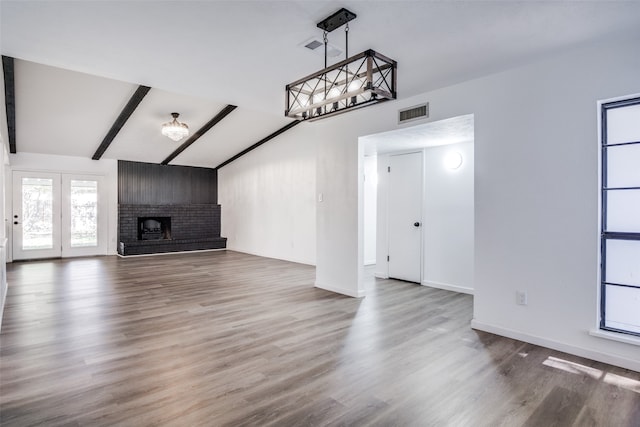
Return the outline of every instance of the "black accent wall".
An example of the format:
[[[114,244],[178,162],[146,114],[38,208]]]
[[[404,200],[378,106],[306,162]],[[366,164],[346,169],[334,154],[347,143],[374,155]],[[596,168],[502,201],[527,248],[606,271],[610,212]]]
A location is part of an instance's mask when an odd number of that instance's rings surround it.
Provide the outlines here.
[[[221,249],[226,247],[226,238],[220,236],[221,222],[221,207],[217,203],[217,170],[204,168],[118,161],[118,218],[119,222],[118,251],[121,255],[129,255],[209,249]],[[171,217],[171,239],[159,240],[139,240],[137,227],[139,217]]]
[[[118,161],[118,203],[124,205],[147,204],[151,205],[166,204],[178,205],[183,204],[217,204],[217,170],[208,168],[166,165],[125,161]]]

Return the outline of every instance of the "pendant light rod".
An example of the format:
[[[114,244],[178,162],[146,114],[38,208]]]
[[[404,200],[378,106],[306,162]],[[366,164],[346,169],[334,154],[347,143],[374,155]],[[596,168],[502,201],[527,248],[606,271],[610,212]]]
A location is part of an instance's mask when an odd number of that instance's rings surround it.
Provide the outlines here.
[[[327,61],[328,43],[328,39],[327,34],[329,34],[325,31],[323,32],[324,50],[324,68],[327,68]]]
[[[348,51],[348,40],[349,30],[349,26],[348,21],[345,28],[345,59],[347,59],[349,58]],[[325,67],[326,69],[326,64]]]
[[[345,8],[342,8],[317,24],[317,27],[323,30],[324,52],[324,68],[326,69],[328,65],[327,59],[328,47],[328,33],[346,24],[345,33],[346,40],[345,47],[346,45],[345,52],[346,54],[345,59],[349,59],[348,52],[348,42],[349,22],[358,16]],[[327,82],[325,79],[324,86],[325,97],[327,93]],[[347,72],[348,74],[348,67]]]

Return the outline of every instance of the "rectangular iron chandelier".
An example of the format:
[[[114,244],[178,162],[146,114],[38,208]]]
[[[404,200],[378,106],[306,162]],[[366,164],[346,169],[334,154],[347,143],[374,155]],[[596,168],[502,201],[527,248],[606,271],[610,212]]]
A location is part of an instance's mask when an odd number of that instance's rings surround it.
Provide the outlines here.
[[[335,115],[366,106],[390,100],[396,99],[397,62],[373,50],[367,50],[328,67],[326,65],[326,47],[325,50],[325,68],[308,76],[286,85],[286,105],[285,116],[301,120],[314,120]],[[324,31],[325,48],[327,42],[326,33],[340,26],[347,23],[347,56],[348,54],[348,21],[356,17],[354,13],[342,9],[318,24]]]

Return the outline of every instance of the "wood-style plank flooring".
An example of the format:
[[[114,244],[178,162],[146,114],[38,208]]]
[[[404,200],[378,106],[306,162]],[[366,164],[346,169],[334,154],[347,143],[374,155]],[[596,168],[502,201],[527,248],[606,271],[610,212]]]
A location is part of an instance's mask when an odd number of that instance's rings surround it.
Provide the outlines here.
[[[149,426],[315,426],[640,426],[640,373],[630,371],[470,329],[473,297],[397,281],[369,279],[367,298],[353,299],[314,288],[314,267],[227,251],[131,258],[103,257],[13,263],[8,266],[9,289],[0,338],[0,423],[4,426]]]

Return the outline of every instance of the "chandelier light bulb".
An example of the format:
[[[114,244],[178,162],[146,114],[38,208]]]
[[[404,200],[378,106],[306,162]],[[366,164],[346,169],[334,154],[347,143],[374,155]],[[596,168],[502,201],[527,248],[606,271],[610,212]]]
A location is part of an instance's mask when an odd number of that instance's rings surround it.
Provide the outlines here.
[[[362,81],[358,79],[355,79],[351,81],[348,86],[348,92],[353,92],[358,90],[362,88],[363,87],[363,83]]]
[[[331,99],[339,97],[341,94],[341,90],[337,87],[333,87],[329,92],[327,96],[327,99]]]

